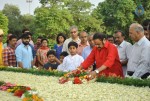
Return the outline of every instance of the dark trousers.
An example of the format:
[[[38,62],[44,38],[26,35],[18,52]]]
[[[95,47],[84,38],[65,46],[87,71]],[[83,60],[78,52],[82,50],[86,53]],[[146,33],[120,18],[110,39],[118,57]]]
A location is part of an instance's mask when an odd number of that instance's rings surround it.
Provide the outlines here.
[[[146,79],[150,74],[148,71],[147,73],[146,73],[140,77],[143,79]],[[129,71],[126,73],[130,76],[132,76],[134,72]]]

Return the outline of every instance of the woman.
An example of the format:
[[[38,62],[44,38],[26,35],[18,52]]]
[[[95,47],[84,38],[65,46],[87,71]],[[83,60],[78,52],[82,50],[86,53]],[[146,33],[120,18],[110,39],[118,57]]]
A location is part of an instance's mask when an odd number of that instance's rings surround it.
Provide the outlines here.
[[[60,55],[62,51],[63,44],[66,39],[65,35],[63,33],[59,33],[57,36],[56,40],[57,42],[58,43],[54,45],[54,49],[56,50],[56,56],[59,60],[60,56]]]
[[[48,62],[47,56],[47,52],[51,49],[48,47],[48,40],[46,39],[42,39],[41,42],[41,46],[37,51],[37,55],[36,53],[38,62],[38,67],[43,67],[44,64]]]

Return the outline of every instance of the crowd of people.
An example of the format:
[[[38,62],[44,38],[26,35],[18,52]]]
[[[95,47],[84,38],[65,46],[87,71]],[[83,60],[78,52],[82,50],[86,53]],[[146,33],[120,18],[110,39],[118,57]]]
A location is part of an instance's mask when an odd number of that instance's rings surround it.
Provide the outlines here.
[[[74,71],[78,69],[86,69],[89,73],[90,77],[92,78],[103,75],[110,76],[116,76],[123,77],[130,76],[134,78],[143,78],[141,79],[147,78],[150,74],[150,40],[149,42],[150,36],[150,21],[146,19],[147,25],[141,25],[137,23],[134,23],[129,26],[129,36],[133,43],[127,42],[125,39],[126,34],[120,30],[115,31],[113,35],[108,35],[100,33],[89,34],[85,31],[79,32],[77,26],[71,26],[69,30],[70,32],[70,38],[66,39],[65,35],[62,33],[57,34],[56,43],[54,46],[54,49],[48,47],[48,39],[44,38],[40,36],[37,38],[37,42],[35,44],[32,40],[32,35],[28,29],[24,29],[22,32],[22,36],[18,39],[14,34],[8,34],[7,43],[3,44],[2,42],[4,33],[2,29],[0,29],[0,66],[8,66],[29,69],[35,66],[39,69],[52,70],[58,69],[56,70],[66,72],[70,71]]]

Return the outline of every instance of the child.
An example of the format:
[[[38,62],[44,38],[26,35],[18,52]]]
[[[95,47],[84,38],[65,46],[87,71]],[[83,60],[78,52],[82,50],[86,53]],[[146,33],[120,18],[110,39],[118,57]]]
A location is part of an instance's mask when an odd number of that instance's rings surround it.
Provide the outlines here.
[[[77,52],[78,44],[75,42],[70,42],[68,45],[68,50],[69,48],[70,55],[66,56],[63,61],[62,66],[62,67],[64,70],[62,71],[68,72],[66,71],[71,71],[76,70],[79,65],[80,67],[80,64],[84,61],[83,57],[77,54]]]
[[[57,70],[60,71],[64,71],[64,68],[62,66],[63,61],[66,56],[68,56],[68,53],[65,51],[61,53],[60,56],[60,60],[61,64],[58,66]]]
[[[43,65],[44,69],[49,70],[57,69],[58,65],[60,64],[56,63],[55,58],[56,58],[56,54],[54,50],[51,50],[47,52],[47,55],[48,61],[45,65],[44,63],[44,67]]]

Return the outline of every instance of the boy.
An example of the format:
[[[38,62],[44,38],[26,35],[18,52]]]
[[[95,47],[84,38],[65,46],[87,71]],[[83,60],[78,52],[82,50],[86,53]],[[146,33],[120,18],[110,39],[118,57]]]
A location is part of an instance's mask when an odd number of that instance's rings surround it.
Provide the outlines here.
[[[71,71],[76,70],[79,65],[80,67],[80,64],[84,61],[83,57],[77,54],[77,52],[78,44],[75,42],[70,42],[68,45],[68,50],[69,48],[70,55],[66,56],[63,61],[62,66],[62,67],[64,70],[62,71],[68,72],[66,71]]]
[[[47,52],[47,55],[48,61],[45,65],[44,63],[44,67],[43,65],[44,69],[49,70],[57,69],[58,65],[60,64],[56,63],[55,58],[56,58],[56,54],[54,50],[51,50]]]
[[[62,66],[63,61],[66,56],[68,56],[68,53],[65,51],[63,51],[60,55],[60,63],[62,63],[58,66],[57,70],[60,71],[64,71],[64,68]]]

